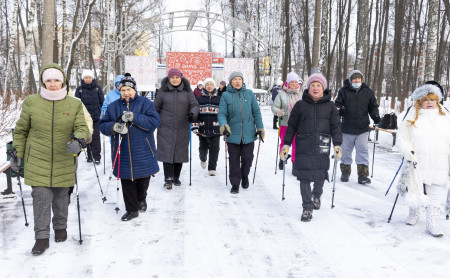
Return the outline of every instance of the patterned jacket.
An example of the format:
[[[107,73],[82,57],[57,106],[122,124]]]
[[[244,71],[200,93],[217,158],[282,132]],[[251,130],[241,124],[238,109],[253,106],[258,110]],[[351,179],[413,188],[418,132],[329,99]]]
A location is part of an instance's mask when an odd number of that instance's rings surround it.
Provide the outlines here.
[[[200,136],[209,137],[220,136],[220,128],[217,115],[218,116],[220,102],[220,98],[216,89],[210,94],[204,89],[202,93],[197,99],[199,104],[200,110],[198,117],[192,124],[192,130],[198,129]]]

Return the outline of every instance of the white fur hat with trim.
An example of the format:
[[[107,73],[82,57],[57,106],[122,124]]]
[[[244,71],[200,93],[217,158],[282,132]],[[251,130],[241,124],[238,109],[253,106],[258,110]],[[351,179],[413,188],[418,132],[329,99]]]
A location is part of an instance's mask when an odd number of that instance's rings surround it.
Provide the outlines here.
[[[431,93],[436,95],[441,102],[442,98],[442,95],[440,89],[436,86],[430,84],[426,84],[419,87],[413,92],[411,96],[414,101],[422,99],[425,96]]]

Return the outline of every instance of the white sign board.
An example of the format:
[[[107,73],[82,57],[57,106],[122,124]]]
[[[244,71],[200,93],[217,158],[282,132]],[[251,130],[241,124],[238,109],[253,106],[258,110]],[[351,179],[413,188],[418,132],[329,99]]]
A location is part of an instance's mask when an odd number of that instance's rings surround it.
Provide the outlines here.
[[[154,91],[156,82],[156,57],[150,56],[125,56],[125,72],[130,73],[135,80],[137,85],[137,91]]]
[[[254,72],[254,59],[250,58],[224,58],[224,79],[227,80],[227,84],[228,82],[228,78],[232,71],[238,71],[242,73],[244,77],[244,83],[246,84],[246,88],[252,89],[254,86],[255,75]]]

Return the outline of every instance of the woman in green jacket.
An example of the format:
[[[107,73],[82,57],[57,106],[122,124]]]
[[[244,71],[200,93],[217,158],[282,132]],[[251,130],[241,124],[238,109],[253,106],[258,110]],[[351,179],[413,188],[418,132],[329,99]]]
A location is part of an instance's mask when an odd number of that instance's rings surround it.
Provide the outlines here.
[[[63,69],[57,64],[49,64],[42,69],[40,76],[40,82],[41,86],[39,94],[30,95],[24,100],[20,117],[15,128],[13,146],[17,155],[11,162],[12,169],[17,170],[22,159],[24,159],[24,172],[25,184],[32,186],[35,237],[36,241],[32,251],[32,255],[41,255],[49,246],[51,211],[54,211],[52,220],[56,243],[67,240],[67,222],[69,199],[68,189],[75,184],[74,156],[81,152],[81,146],[87,138],[89,132],[84,116],[83,107],[80,100],[67,95],[67,89],[66,80]]]

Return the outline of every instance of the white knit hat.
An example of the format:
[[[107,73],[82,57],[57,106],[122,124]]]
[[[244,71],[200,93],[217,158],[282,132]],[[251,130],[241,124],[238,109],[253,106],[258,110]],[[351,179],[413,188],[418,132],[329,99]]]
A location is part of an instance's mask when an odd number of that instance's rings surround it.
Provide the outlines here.
[[[95,79],[95,76],[92,70],[83,70],[82,74],[81,78],[82,77],[83,80],[86,76],[89,76],[93,78],[91,79]]]
[[[64,76],[62,72],[59,69],[55,68],[49,68],[45,70],[42,75],[42,82],[44,82],[44,83],[49,80],[58,80],[64,83]]]
[[[214,79],[210,78],[206,78],[204,81],[205,86],[208,82],[214,83],[213,84],[213,86],[216,87],[216,85]]]
[[[440,89],[436,86],[430,84],[426,84],[419,87],[413,92],[411,96],[413,100],[419,100],[425,96],[431,93],[436,95],[441,102],[442,98],[442,95]]]

